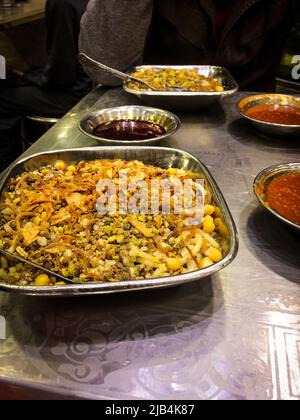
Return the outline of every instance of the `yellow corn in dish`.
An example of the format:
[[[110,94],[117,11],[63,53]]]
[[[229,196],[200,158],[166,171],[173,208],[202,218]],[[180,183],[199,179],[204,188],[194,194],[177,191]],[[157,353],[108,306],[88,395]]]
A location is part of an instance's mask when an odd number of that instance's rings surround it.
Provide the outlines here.
[[[99,197],[108,191],[99,192],[99,182],[109,179],[117,189],[114,197],[119,205],[122,197],[128,199],[137,191],[123,190],[120,183],[120,173],[126,173],[128,185],[142,179],[151,190],[151,181],[169,179],[173,182],[178,181],[190,180],[194,189],[201,175],[178,169],[163,169],[146,165],[138,161],[127,162],[122,160],[97,160],[70,165],[62,161],[31,172],[27,172],[9,181],[7,190],[3,195],[0,207],[0,248],[19,255],[28,260],[69,278],[78,277],[84,282],[113,282],[174,276],[202,269],[220,261],[227,254],[229,243],[229,233],[219,208],[215,206],[209,186],[205,184],[205,215],[195,224],[188,223],[194,215],[188,210],[176,215],[171,205],[170,212],[154,214],[150,210],[140,214],[124,214],[118,210],[107,214],[98,211],[97,204]],[[0,261],[0,282],[24,286],[54,286],[63,285],[61,281],[49,276],[2,257]],[[170,189],[172,206],[175,199],[175,190]],[[160,196],[159,208],[163,200]]]
[[[223,92],[224,88],[218,79],[207,77],[200,75],[197,69],[184,69],[178,70],[170,68],[168,69],[155,69],[149,68],[147,69],[143,69],[132,74],[132,76],[140,79],[148,83],[158,91],[166,91],[167,88],[179,88],[189,90],[193,92]],[[134,90],[141,90],[140,84],[130,83],[127,85]]]

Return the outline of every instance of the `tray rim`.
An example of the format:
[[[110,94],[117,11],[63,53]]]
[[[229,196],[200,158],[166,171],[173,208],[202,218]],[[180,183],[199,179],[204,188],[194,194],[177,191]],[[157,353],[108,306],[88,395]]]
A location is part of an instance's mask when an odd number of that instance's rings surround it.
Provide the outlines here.
[[[194,69],[196,68],[200,70],[215,69],[224,72],[227,76],[228,80],[235,86],[233,89],[222,91],[224,92],[172,92],[152,91],[148,91],[136,90],[128,87],[128,82],[124,82],[123,87],[124,91],[131,94],[139,96],[158,97],[168,97],[175,98],[194,97],[198,98],[207,97],[220,97],[220,98],[233,95],[238,92],[239,86],[237,82],[228,69],[220,66],[204,65],[142,65],[141,66],[137,66],[130,70],[130,74],[136,71],[143,69],[155,68],[156,69],[167,69],[171,68],[176,69]]]
[[[60,154],[90,152],[96,152],[133,151],[137,150],[166,152],[181,155],[195,161],[207,180],[213,192],[215,200],[220,207],[227,226],[230,232],[230,248],[228,254],[219,262],[207,268],[190,273],[175,276],[158,278],[147,280],[132,280],[120,282],[71,285],[61,286],[48,286],[44,287],[32,286],[16,286],[0,283],[0,291],[16,293],[29,296],[50,297],[68,297],[98,294],[105,294],[162,288],[185,284],[208,277],[222,270],[232,263],[238,254],[239,244],[238,232],[232,215],[225,199],[217,183],[208,169],[198,158],[189,153],[179,149],[165,147],[145,146],[138,147],[112,146],[99,146],[95,147],[73,148],[55,150],[36,153],[20,159],[10,166],[4,178],[0,180],[0,196],[2,196],[3,191],[14,170],[25,163],[30,161],[35,158]],[[92,159],[101,159],[101,155],[100,157]]]

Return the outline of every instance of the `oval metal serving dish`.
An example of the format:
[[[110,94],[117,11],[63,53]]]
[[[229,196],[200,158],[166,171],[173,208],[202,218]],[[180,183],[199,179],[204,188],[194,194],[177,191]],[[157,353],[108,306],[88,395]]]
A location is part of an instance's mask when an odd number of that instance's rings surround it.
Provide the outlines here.
[[[262,94],[256,95],[248,96],[244,98],[239,102],[238,106],[238,110],[242,116],[251,122],[254,127],[264,134],[271,136],[295,136],[300,135],[300,125],[290,125],[273,123],[261,121],[250,117],[246,115],[247,111],[255,106],[260,105],[269,105],[292,106],[300,109],[300,98],[293,97],[293,96],[277,94]]]
[[[164,139],[176,133],[179,129],[181,125],[181,121],[176,115],[164,110],[141,106],[125,106],[107,109],[106,109],[90,113],[81,120],[79,126],[82,133],[92,138],[98,142],[103,144],[114,145],[150,145],[158,143]],[[137,121],[149,122],[160,126],[165,129],[166,133],[164,135],[150,139],[144,140],[115,140],[98,137],[93,134],[95,128],[100,125],[106,123],[120,120]]]
[[[228,70],[222,67],[212,66],[199,66],[195,65],[193,66],[140,66],[133,69],[132,73],[146,69],[153,69],[162,70],[171,68],[177,70],[187,69],[188,70],[197,69],[199,73],[204,76],[218,79],[224,88],[224,92],[175,92],[141,91],[130,88],[126,82],[123,87],[126,92],[134,95],[149,106],[161,107],[172,110],[189,111],[194,111],[201,108],[207,107],[219,101],[221,98],[233,95],[238,91],[238,85]]]
[[[123,159],[129,161],[138,160],[146,164],[154,165],[163,168],[177,168],[202,174],[206,180],[212,192],[215,203],[221,210],[230,235],[230,245],[227,255],[219,262],[205,269],[173,277],[165,277],[148,280],[120,281],[122,282],[85,284],[47,287],[25,286],[26,287],[0,284],[0,291],[13,292],[36,296],[68,296],[89,295],[152,289],[180,285],[211,276],[229,265],[237,255],[238,247],[238,237],[236,227],[231,214],[223,197],[216,183],[207,168],[196,158],[186,152],[170,148],[152,147],[97,147],[91,148],[75,149],[56,151],[35,155],[22,160],[13,165],[5,179],[1,181],[0,188],[1,200],[6,188],[8,180],[26,171],[36,170],[42,166],[54,163],[58,160],[63,160],[71,164],[84,160],[88,161],[98,159]]]
[[[261,205],[267,209],[273,215],[293,229],[300,233],[300,226],[286,218],[280,214],[268,205],[267,198],[267,189],[271,182],[276,178],[283,175],[294,173],[300,173],[300,162],[298,163],[290,163],[272,166],[262,171],[256,178],[254,182],[254,192]]]

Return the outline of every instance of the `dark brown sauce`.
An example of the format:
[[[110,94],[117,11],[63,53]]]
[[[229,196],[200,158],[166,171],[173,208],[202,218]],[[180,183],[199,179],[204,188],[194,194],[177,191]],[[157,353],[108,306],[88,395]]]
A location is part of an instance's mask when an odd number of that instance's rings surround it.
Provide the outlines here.
[[[166,130],[159,125],[144,121],[122,120],[113,121],[97,126],[93,131],[93,135],[98,137],[112,140],[131,141],[146,140],[159,137],[166,134]]]

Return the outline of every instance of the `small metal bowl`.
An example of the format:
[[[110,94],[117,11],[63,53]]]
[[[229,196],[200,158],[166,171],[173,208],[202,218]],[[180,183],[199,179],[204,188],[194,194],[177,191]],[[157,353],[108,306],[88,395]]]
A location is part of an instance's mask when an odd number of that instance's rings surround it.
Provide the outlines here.
[[[152,145],[158,143],[162,140],[172,135],[180,129],[181,122],[177,116],[167,111],[158,109],[140,106],[124,106],[93,112],[82,119],[79,125],[81,131],[86,135],[94,139],[98,142],[113,145],[144,145],[142,146]],[[93,134],[94,129],[99,125],[114,121],[121,121],[119,120],[140,121],[149,122],[161,126],[166,130],[166,134],[161,136],[145,140],[114,140],[98,137]]]
[[[267,209],[271,213],[280,220],[295,230],[300,234],[300,225],[297,224],[291,221],[280,214],[272,208],[270,206],[267,201],[267,191],[268,187],[273,180],[277,177],[293,173],[300,173],[300,162],[296,163],[290,163],[272,166],[262,171],[256,178],[254,182],[254,192],[261,205]]]
[[[300,125],[294,125],[280,124],[261,121],[250,117],[246,115],[247,111],[255,106],[260,105],[271,105],[292,106],[300,109],[300,99],[292,96],[279,94],[263,94],[259,95],[250,96],[246,97],[241,100],[238,105],[238,110],[244,118],[248,119],[257,129],[268,136],[274,136],[278,137],[285,136],[295,136],[300,135]]]

